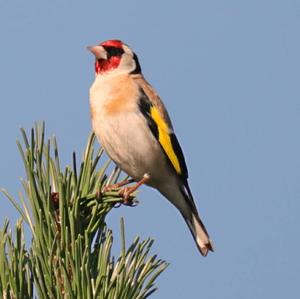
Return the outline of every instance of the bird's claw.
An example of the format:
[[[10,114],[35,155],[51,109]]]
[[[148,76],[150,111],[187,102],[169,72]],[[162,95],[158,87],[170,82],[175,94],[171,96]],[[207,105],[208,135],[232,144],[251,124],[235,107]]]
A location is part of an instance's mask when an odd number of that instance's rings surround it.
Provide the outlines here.
[[[122,204],[128,206],[133,207],[137,205],[138,204],[133,202],[134,198],[131,194],[135,191],[135,189],[131,187],[125,187],[119,191],[119,195],[122,196],[123,200]]]

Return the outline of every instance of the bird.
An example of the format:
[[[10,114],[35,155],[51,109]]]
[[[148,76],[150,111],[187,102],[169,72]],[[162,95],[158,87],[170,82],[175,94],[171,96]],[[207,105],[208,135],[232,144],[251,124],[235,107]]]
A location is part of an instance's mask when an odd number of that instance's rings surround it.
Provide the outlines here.
[[[188,171],[183,153],[173,128],[170,117],[164,104],[155,90],[144,78],[138,56],[128,45],[117,39],[111,39],[87,48],[95,56],[95,78],[90,88],[90,108],[93,130],[100,143],[108,155],[122,171],[126,173],[131,178],[120,183],[118,187],[134,182],[135,185],[121,189],[120,193],[124,198],[124,203],[129,203],[130,194],[143,184],[147,185],[156,189],[175,206],[183,217],[190,231],[201,254],[206,257],[209,251],[214,251],[212,242],[206,229],[200,217],[188,183]]]

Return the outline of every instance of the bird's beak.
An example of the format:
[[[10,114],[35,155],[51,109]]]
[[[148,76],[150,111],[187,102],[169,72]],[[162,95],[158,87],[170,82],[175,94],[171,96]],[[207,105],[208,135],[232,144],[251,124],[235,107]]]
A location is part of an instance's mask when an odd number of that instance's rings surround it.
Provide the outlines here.
[[[101,46],[97,45],[98,46],[91,46],[87,47],[88,50],[92,53],[93,53],[97,60],[98,59],[102,59],[107,60],[107,53],[105,49]]]

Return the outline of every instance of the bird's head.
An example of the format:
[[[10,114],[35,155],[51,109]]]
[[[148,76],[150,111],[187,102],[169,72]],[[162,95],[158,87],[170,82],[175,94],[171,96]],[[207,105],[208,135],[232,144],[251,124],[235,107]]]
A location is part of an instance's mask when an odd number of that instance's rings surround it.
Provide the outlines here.
[[[97,75],[103,75],[109,73],[115,72],[122,73],[129,73],[134,74],[141,73],[141,68],[136,54],[125,44],[119,40],[108,40],[103,42],[98,45],[87,47],[94,55],[96,59],[95,64],[95,71]]]

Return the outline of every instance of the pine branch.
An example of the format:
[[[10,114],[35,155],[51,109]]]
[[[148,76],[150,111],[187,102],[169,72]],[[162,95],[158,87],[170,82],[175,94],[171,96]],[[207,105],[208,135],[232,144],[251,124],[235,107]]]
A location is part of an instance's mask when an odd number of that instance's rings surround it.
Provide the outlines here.
[[[149,239],[142,241],[138,236],[127,249],[125,243],[124,222],[121,218],[121,236],[122,252],[118,258],[112,257],[113,233],[108,228],[105,221],[107,214],[117,205],[123,202],[117,190],[101,194],[102,186],[117,183],[121,172],[116,167],[108,178],[106,173],[109,162],[104,163],[101,169],[97,167],[103,155],[103,148],[95,152],[94,145],[95,138],[93,134],[89,137],[83,160],[78,169],[76,156],[74,152],[72,166],[67,166],[63,171],[61,168],[57,143],[55,138],[45,141],[45,129],[44,124],[35,126],[29,139],[25,131],[21,129],[23,144],[17,143],[25,167],[26,179],[22,181],[25,195],[19,193],[20,205],[7,191],[2,190],[20,214],[21,219],[15,226],[15,242],[9,229],[9,224],[6,220],[0,234],[0,295],[4,298],[71,298],[113,298],[124,299],[137,298],[141,299],[149,297],[156,289],[154,283],[158,275],[167,267],[167,263],[149,254],[153,241]],[[23,222],[29,225],[32,236],[32,240],[28,250],[25,245]],[[137,202],[135,196],[132,201]]]

